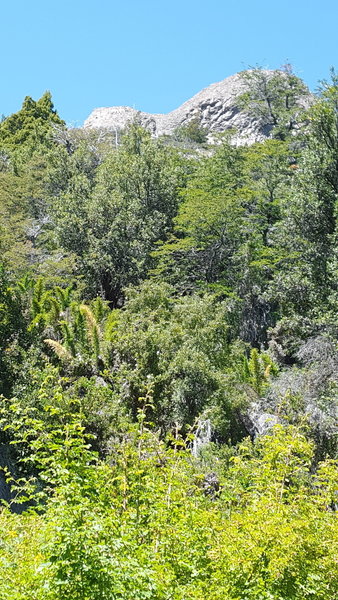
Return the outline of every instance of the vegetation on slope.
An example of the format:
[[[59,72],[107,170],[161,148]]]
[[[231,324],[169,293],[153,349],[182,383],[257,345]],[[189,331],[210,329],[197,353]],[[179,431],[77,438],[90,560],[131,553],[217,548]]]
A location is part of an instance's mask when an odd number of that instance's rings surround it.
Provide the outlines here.
[[[131,124],[117,148],[109,133],[66,129],[47,92],[38,102],[26,97],[21,111],[0,123],[0,394],[0,498],[0,596],[6,600],[182,599],[275,600],[333,599],[337,588],[337,320],[338,81],[335,73],[308,110],[297,103],[303,84],[287,71],[264,84],[260,70],[251,73],[251,93],[241,99],[247,110],[265,111],[271,137],[250,147],[234,147],[228,134],[211,147],[196,123],[170,138],[154,140],[136,124]],[[209,432],[204,441],[199,438],[204,427]]]

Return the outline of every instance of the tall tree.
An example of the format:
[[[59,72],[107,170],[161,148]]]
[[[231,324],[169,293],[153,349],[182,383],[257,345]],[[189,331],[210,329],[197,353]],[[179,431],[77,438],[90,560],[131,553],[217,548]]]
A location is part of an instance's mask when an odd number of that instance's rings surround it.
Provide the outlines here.
[[[157,241],[165,239],[172,227],[172,221],[177,209],[179,188],[184,185],[185,175],[184,162],[172,148],[162,146],[151,139],[149,134],[137,126],[132,126],[124,138],[120,149],[111,151],[98,170],[95,187],[92,191],[84,174],[79,174],[73,181],[73,188],[56,203],[55,218],[56,232],[61,245],[67,250],[77,254],[79,268],[87,284],[88,291],[93,294],[101,294],[115,305],[121,302],[123,296],[122,290],[125,285],[138,282],[145,277],[153,262],[151,255]]]
[[[31,97],[27,96],[24,100],[22,107],[17,113],[11,115],[3,120],[0,124],[0,148],[10,152],[16,150],[20,149],[23,145],[31,147],[38,144],[49,144],[52,139],[48,137],[52,130],[52,125],[64,125],[53,105],[51,94],[47,90],[38,101],[34,101]]]
[[[280,269],[275,278],[274,291],[286,311],[304,312],[310,310],[314,313],[328,309],[328,301],[333,298],[337,290],[337,284],[334,271],[337,228],[338,160],[338,78],[334,75],[331,84],[325,84],[320,99],[309,111],[308,116],[307,147],[302,153],[297,167],[293,185],[289,192],[289,201],[285,208],[284,218],[276,231],[277,243],[285,251],[285,258],[280,265]]]
[[[269,71],[260,67],[242,72],[242,78],[247,88],[240,98],[240,103],[242,107],[258,118],[265,133],[280,140],[285,140],[300,126],[304,109],[310,103],[310,93],[304,82],[294,74],[290,65],[286,65],[279,70]]]

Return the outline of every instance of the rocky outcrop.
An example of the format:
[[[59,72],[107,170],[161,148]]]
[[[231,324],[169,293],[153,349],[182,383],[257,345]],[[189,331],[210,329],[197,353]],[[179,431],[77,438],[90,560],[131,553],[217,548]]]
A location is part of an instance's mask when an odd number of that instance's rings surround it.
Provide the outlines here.
[[[94,110],[84,123],[84,128],[105,128],[113,131],[122,130],[129,122],[137,120],[143,127],[149,130],[154,137],[165,135],[172,135],[177,128],[186,125],[193,120],[197,121],[199,125],[207,129],[211,137],[215,134],[231,129],[236,131],[233,139],[236,144],[249,144],[259,141],[263,141],[269,133],[263,123],[257,118],[247,113],[239,107],[239,97],[248,88],[245,80],[240,73],[229,77],[222,81],[211,85],[201,91],[174,111],[167,114],[150,114],[128,107],[118,106],[107,108],[98,108]],[[267,75],[275,73],[274,71],[264,71]]]

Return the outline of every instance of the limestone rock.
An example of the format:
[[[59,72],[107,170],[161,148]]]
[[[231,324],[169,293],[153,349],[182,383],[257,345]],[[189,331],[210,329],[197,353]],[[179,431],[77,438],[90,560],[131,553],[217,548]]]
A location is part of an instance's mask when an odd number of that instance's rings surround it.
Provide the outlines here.
[[[198,93],[192,98],[173,111],[167,114],[150,114],[128,107],[118,106],[107,108],[98,108],[94,110],[84,123],[84,128],[105,128],[114,131],[123,129],[128,123],[136,120],[156,137],[163,135],[171,135],[178,127],[186,125],[193,120],[197,120],[201,126],[207,129],[211,137],[215,134],[231,129],[236,131],[233,141],[237,145],[249,144],[266,139],[268,132],[259,120],[238,107],[238,98],[246,89],[246,83],[242,76],[238,73],[220,82],[212,84]],[[265,72],[272,75],[274,71]]]

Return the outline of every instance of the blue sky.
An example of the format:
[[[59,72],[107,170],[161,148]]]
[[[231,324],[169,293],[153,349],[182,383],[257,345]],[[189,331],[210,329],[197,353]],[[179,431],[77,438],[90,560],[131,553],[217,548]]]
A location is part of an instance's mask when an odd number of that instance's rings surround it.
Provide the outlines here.
[[[93,108],[101,106],[128,105],[149,112],[168,112],[208,85],[255,64],[275,68],[288,61],[313,90],[319,80],[328,77],[330,65],[338,67],[338,0],[284,0],[234,0],[157,0],[98,0],[94,2],[86,0],[61,0],[53,3],[40,0],[3,0],[1,8],[1,33],[0,37],[1,63],[0,114],[8,115],[20,108],[23,98],[28,94],[37,100],[47,88],[52,92],[54,103],[60,114],[68,123],[81,124]]]

